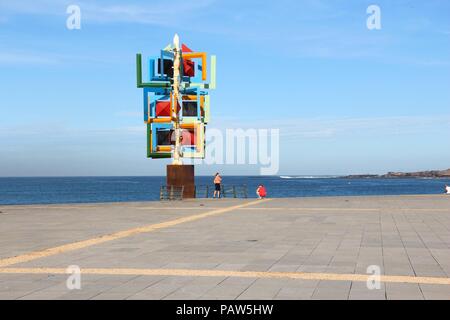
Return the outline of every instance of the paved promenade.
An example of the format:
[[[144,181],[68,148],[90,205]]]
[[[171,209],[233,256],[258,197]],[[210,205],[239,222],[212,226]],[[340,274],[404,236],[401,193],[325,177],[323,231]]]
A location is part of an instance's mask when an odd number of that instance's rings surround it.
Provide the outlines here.
[[[56,205],[0,206],[0,299],[450,299],[450,195],[426,196],[342,197],[274,199],[265,200],[203,199],[172,202],[156,202]],[[80,289],[68,290],[67,283],[68,277],[76,284],[76,277],[67,273],[69,265],[81,268]],[[378,279],[367,272],[378,268],[382,274]]]

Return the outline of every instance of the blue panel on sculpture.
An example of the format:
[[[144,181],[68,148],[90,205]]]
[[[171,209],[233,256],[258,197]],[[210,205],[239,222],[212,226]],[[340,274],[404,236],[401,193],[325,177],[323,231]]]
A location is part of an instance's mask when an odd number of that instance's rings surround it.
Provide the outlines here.
[[[149,59],[149,81],[152,81],[155,77],[155,59]]]

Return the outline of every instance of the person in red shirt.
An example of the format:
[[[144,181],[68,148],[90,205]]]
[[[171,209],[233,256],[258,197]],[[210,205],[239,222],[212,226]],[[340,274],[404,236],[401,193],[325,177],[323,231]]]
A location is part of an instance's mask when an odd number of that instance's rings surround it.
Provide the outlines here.
[[[264,199],[267,195],[267,193],[265,187],[263,185],[259,185],[256,191],[256,195],[257,194],[259,199]]]

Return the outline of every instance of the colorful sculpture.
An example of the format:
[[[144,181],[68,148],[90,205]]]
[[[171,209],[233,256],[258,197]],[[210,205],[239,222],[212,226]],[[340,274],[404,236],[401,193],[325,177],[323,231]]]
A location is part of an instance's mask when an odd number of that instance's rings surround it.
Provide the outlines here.
[[[215,89],[216,79],[216,57],[212,55],[209,68],[207,61],[207,54],[203,52],[194,52],[185,45],[180,45],[179,36],[175,35],[173,42],[161,51],[159,56],[148,58],[148,82],[142,82],[142,54],[136,54],[137,82],[137,88],[143,88],[144,114],[144,121],[147,126],[147,158],[173,158],[173,165],[182,165],[182,158],[205,158],[205,127],[209,120],[210,114],[210,102],[208,90]],[[209,69],[210,76],[207,82]]]

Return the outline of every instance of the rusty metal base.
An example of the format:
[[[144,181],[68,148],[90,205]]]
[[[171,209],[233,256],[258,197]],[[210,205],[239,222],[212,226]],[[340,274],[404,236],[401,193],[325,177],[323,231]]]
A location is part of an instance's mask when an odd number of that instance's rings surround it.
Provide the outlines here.
[[[195,190],[194,169],[194,165],[167,165],[167,177],[166,182],[168,186],[184,186],[183,198],[195,198]]]

